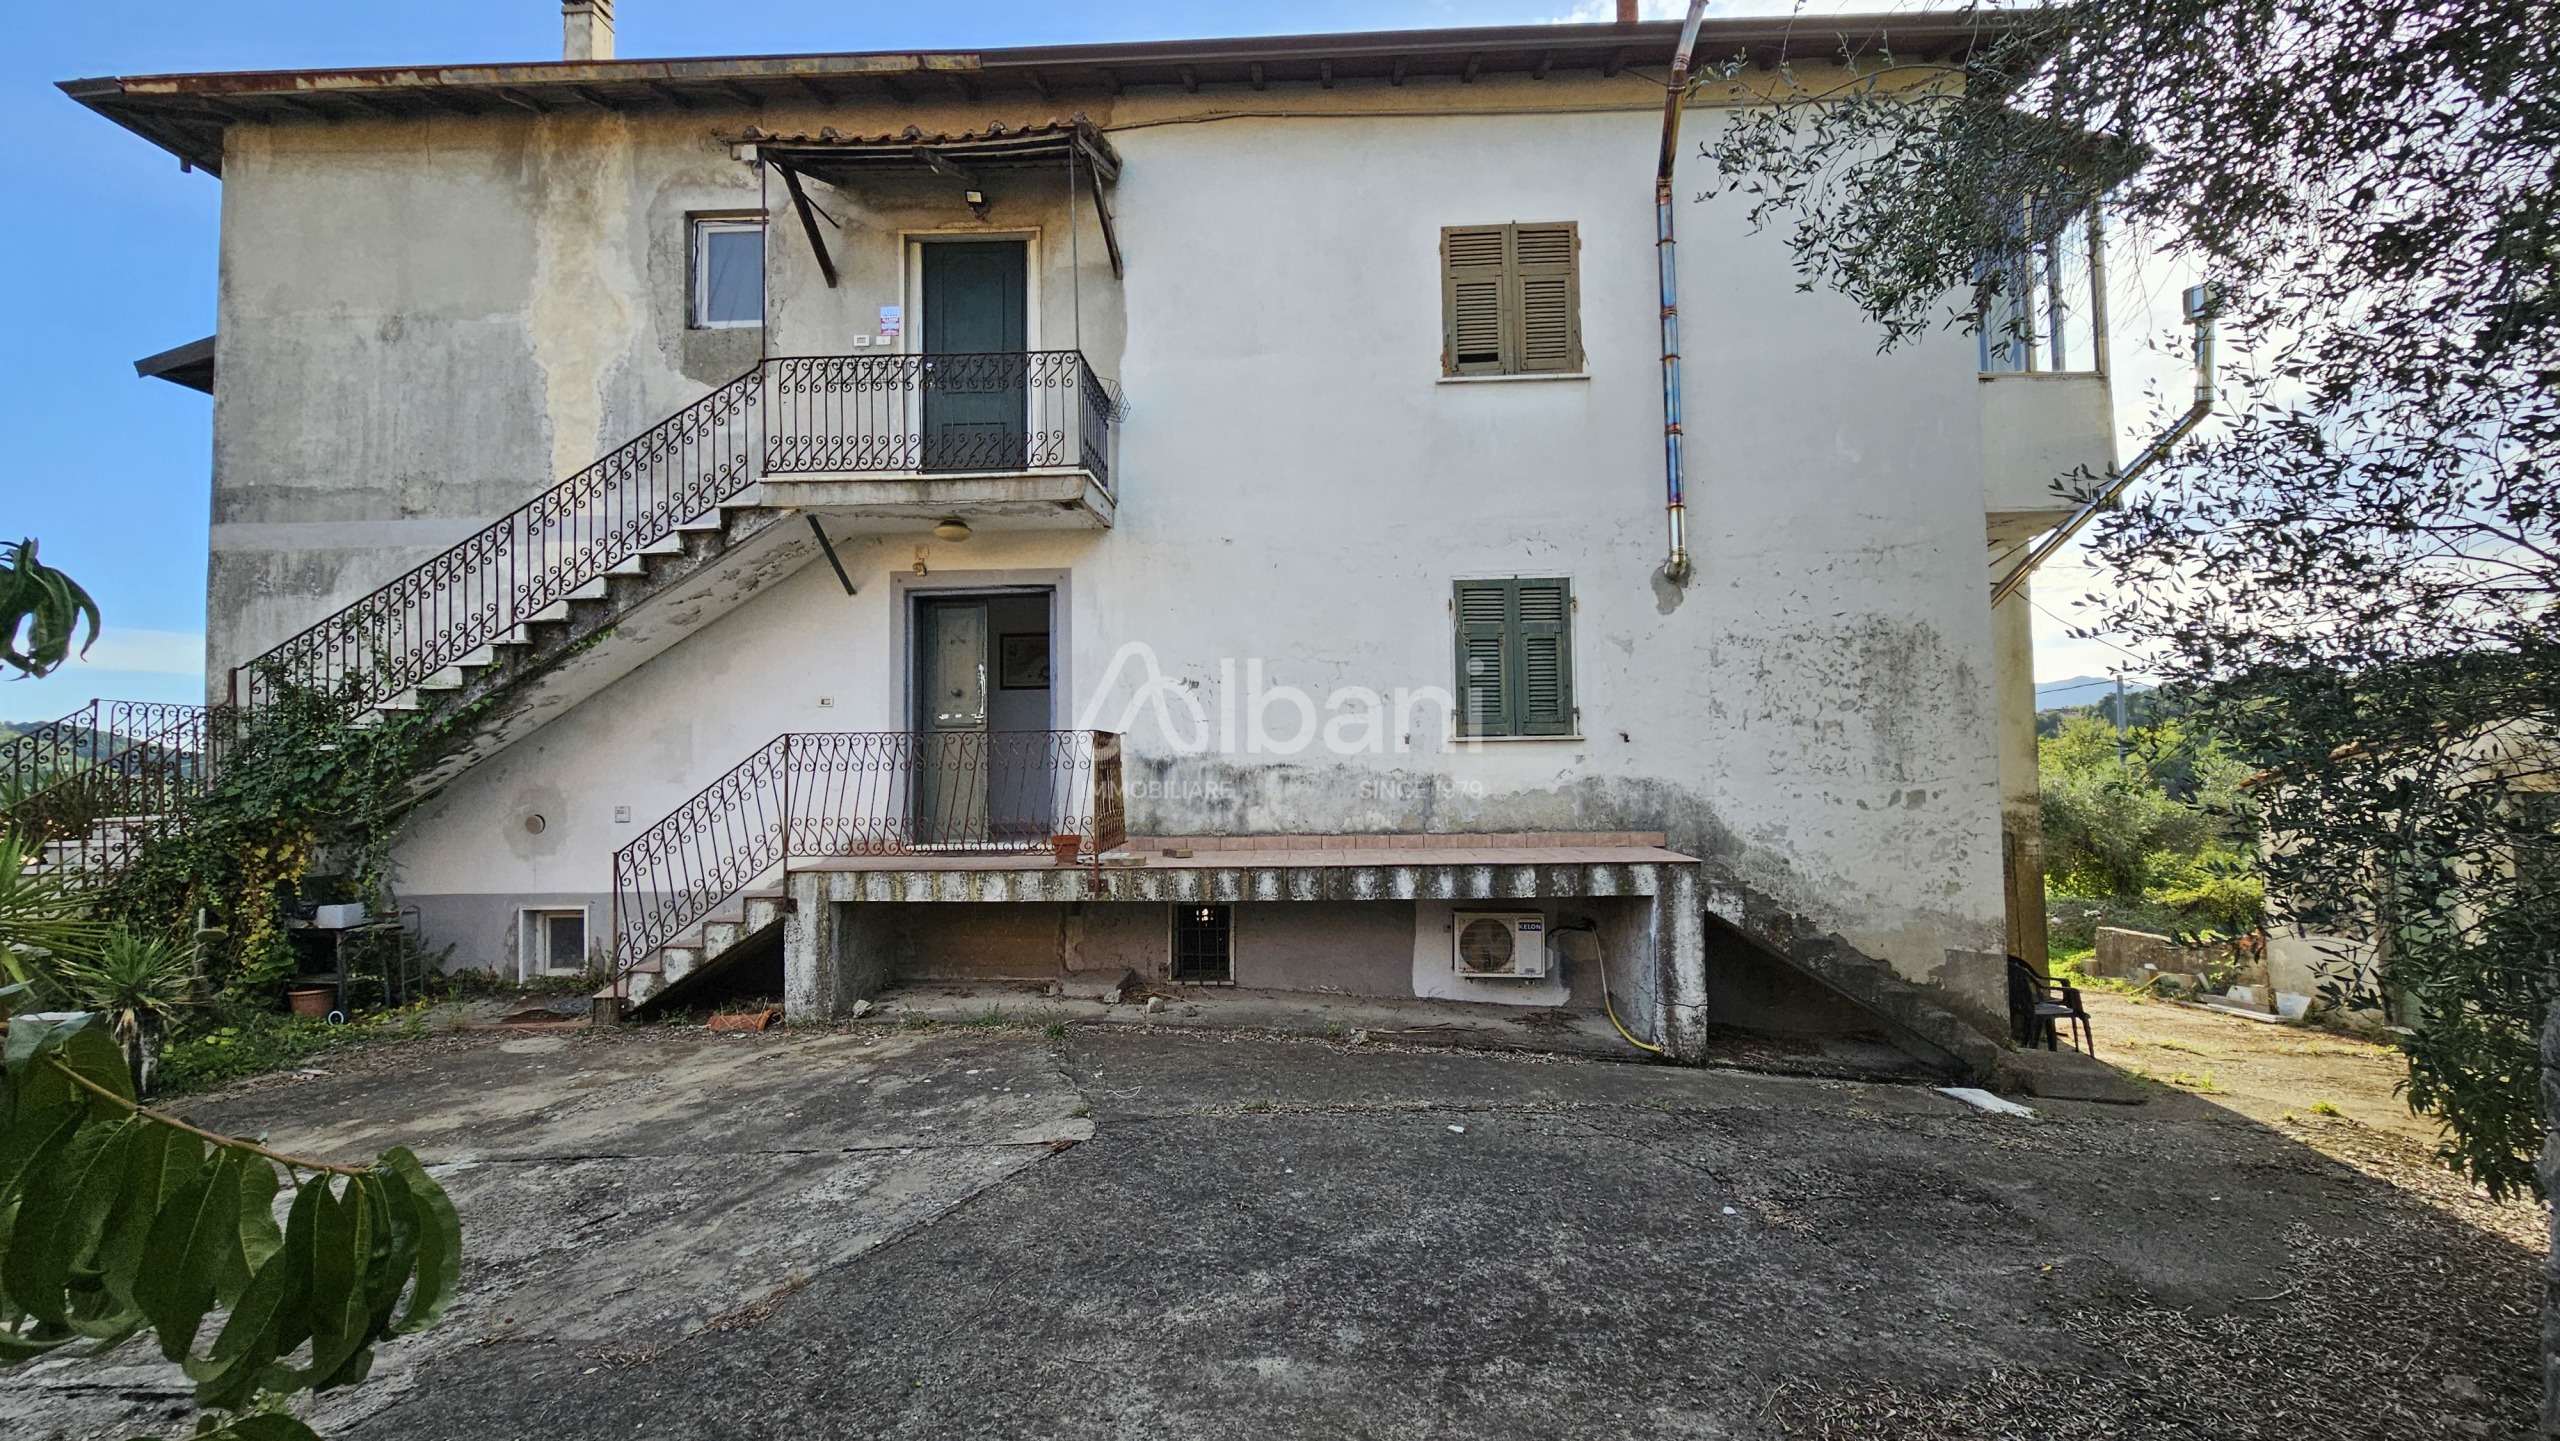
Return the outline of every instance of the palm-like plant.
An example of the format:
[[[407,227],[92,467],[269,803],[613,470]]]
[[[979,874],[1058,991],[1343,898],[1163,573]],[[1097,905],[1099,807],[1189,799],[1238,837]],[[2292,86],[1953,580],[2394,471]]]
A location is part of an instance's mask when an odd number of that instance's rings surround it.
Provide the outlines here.
[[[52,981],[80,1008],[106,1015],[110,1032],[124,1050],[137,1095],[148,1095],[162,1036],[194,1001],[194,960],[186,950],[162,938],[119,929],[112,931],[93,953],[58,956],[49,966]]]
[[[59,876],[34,869],[38,842],[12,832],[0,835],[0,980],[17,984],[37,979],[37,966],[55,958],[88,952],[106,937],[106,929],[91,917],[91,896],[70,886]]]
[[[83,656],[98,637],[101,626],[100,610],[90,596],[71,577],[38,561],[37,542],[30,538],[0,547],[0,662],[29,677],[46,675],[68,660],[79,626],[85,622],[89,638],[80,647]]]

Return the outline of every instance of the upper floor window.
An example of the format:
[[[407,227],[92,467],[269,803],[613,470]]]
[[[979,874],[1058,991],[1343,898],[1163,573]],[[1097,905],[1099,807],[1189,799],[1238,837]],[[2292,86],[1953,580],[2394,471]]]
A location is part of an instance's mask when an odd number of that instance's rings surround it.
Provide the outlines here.
[[[763,322],[764,225],[760,219],[699,218],[692,220],[690,243],[692,264],[690,324],[697,328],[760,326]]]
[[[1980,370],[1984,373],[2102,373],[2107,369],[2106,342],[2104,243],[2099,208],[2041,217],[2033,205],[2020,205],[2014,223],[2020,246],[1980,264],[1978,297],[1984,304],[1979,333]]]
[[[1445,375],[1579,372],[1583,359],[1578,317],[1578,234],[1573,223],[1518,223],[1442,229]]]
[[[1465,737],[1575,735],[1579,718],[1573,695],[1571,643],[1572,603],[1569,582],[1561,578],[1510,578],[1456,581],[1454,587],[1459,732]]]

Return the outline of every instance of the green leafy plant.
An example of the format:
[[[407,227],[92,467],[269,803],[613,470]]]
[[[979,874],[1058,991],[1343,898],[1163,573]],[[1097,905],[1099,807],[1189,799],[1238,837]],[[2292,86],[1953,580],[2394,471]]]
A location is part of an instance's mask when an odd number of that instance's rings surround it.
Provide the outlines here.
[[[286,1397],[354,1384],[368,1375],[377,1343],[433,1325],[449,1301],[458,1276],[461,1230],[450,1200],[408,1151],[396,1148],[367,1166],[346,1166],[282,1154],[203,1130],[136,1104],[122,1053],[88,1013],[60,1020],[14,1014],[27,988],[0,988],[0,1013],[10,1017],[5,1048],[0,1048],[0,1366],[16,1365],[78,1342],[109,1349],[149,1330],[165,1358],[191,1377],[206,1423],[198,1434],[258,1441],[299,1441],[314,1434],[277,1408]],[[293,1194],[282,1226],[273,1203],[288,1183]],[[208,1342],[202,1334],[207,1314],[228,1311]]]
[[[212,788],[189,804],[185,822],[152,839],[107,890],[101,910],[131,927],[176,935],[202,911],[223,933],[208,949],[207,970],[215,987],[236,998],[269,997],[297,968],[284,927],[286,904],[324,867],[343,897],[387,909],[389,852],[400,821],[418,798],[414,781],[469,712],[397,712],[357,725],[345,696],[277,681],[264,688],[269,698],[228,737]]]
[[[36,979],[38,968],[48,957],[75,954],[96,945],[104,936],[104,927],[90,916],[92,897],[70,886],[57,875],[36,869],[36,847],[15,833],[0,833],[0,982],[25,983]]]
[[[134,1093],[149,1096],[163,1037],[195,1001],[196,970],[189,952],[164,939],[117,928],[91,953],[60,956],[49,967],[51,980],[78,1008],[103,1014],[111,1034],[126,1054]]]
[[[65,573],[39,562],[36,539],[29,538],[0,547],[0,662],[31,678],[46,675],[68,661],[80,627],[85,623],[88,639],[79,646],[84,656],[101,632],[100,611],[89,595]]]

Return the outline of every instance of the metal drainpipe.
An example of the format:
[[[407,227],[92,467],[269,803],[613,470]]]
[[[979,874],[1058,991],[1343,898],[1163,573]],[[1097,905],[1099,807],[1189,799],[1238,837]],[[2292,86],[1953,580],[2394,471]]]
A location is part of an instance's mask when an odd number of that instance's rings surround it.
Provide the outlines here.
[[[1996,584],[1991,598],[1995,608],[2019,591],[2031,573],[2073,538],[2096,514],[2111,507],[2138,476],[2160,460],[2211,412],[2216,399],[2214,322],[2223,302],[2221,287],[2210,283],[2189,288],[2184,295],[2184,311],[2193,329],[2194,398],[2189,409],[2098,494],[2087,501]]]
[[[1667,83],[1660,152],[1655,183],[1662,362],[1667,557],[1660,573],[1672,585],[1685,585],[1693,572],[1685,537],[1684,449],[1681,413],[1681,383],[1677,317],[1676,247],[1674,219],[1673,175],[1677,154],[1679,128],[1692,57],[1707,0],[1691,0]]]

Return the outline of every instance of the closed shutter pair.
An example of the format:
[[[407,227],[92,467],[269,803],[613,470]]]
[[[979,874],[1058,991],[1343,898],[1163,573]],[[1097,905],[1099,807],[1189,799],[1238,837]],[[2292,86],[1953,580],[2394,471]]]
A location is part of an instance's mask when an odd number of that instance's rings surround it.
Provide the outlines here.
[[[1562,579],[1514,579],[1457,581],[1455,587],[1460,733],[1465,736],[1563,736],[1575,733],[1571,670],[1569,582]]]
[[[1578,322],[1577,237],[1575,225],[1566,223],[1444,228],[1442,244],[1444,279],[1444,371],[1453,375],[1578,371],[1582,362]]]

